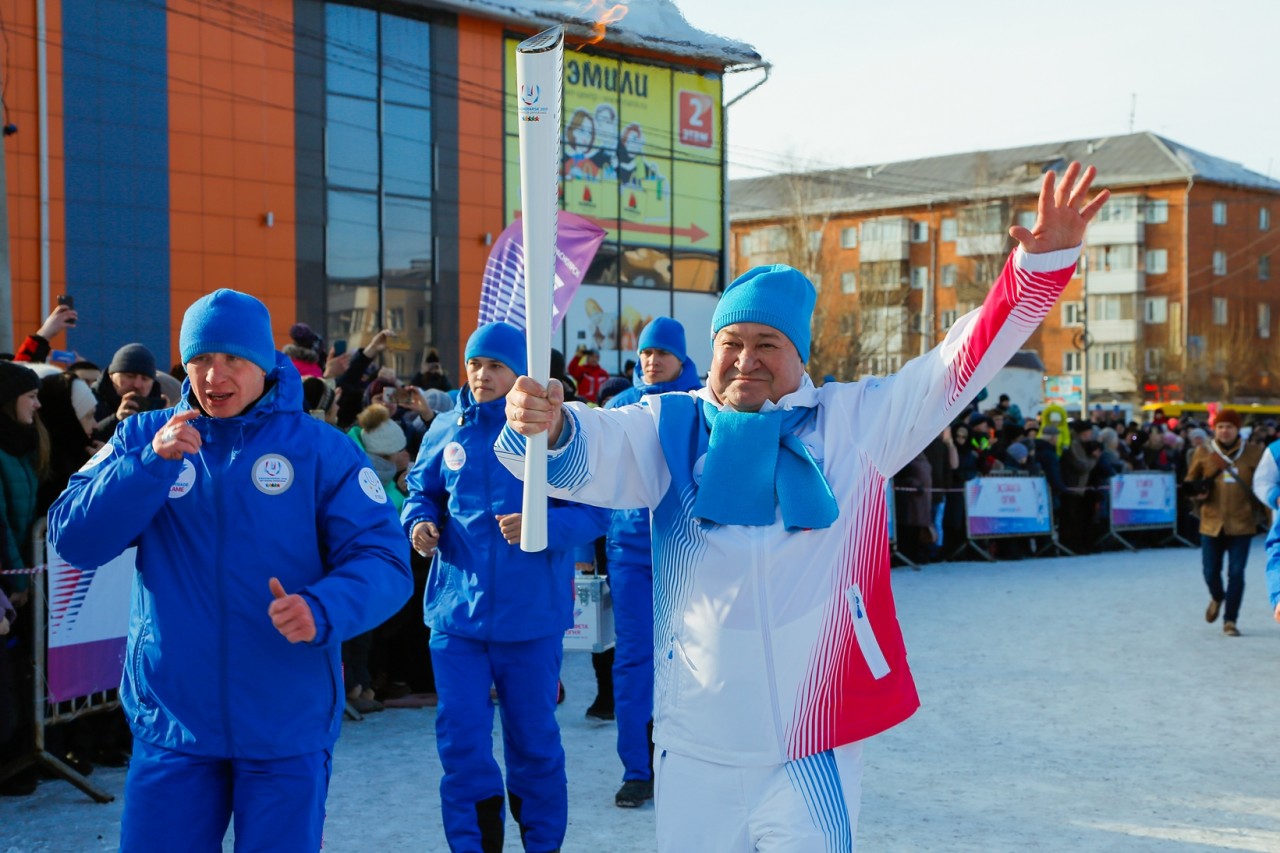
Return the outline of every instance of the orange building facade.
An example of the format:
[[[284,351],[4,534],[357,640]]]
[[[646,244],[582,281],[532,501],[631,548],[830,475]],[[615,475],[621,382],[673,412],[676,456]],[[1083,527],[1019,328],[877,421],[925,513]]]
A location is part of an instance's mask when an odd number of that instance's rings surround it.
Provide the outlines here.
[[[91,0],[0,1],[9,49],[4,95],[7,119],[17,130],[5,136],[12,346],[34,331],[62,293],[74,296],[81,323],[52,344],[104,365],[118,345],[139,340],[174,362],[181,317],[192,300],[223,286],[260,296],[271,310],[279,346],[292,322],[305,321],[329,340],[360,346],[382,327],[397,332],[387,360],[401,377],[414,374],[428,349],[438,349],[451,372],[460,366],[462,344],[475,327],[489,245],[518,211],[518,172],[510,120],[513,45],[554,20],[536,3],[518,4],[502,19],[478,17],[466,3],[343,4],[306,0],[256,0],[232,5],[194,0],[147,4]],[[747,45],[679,36],[668,51],[661,21],[644,21],[590,48],[574,36],[590,27],[566,21],[572,54],[653,78],[647,103],[602,81],[597,99],[613,103],[648,135],[646,155],[661,178],[631,192],[666,195],[644,228],[602,217],[609,236],[585,284],[601,313],[619,324],[634,298],[648,316],[677,313],[689,299],[699,317],[723,285],[724,192],[720,77],[727,66],[760,61]],[[714,98],[713,144],[684,153],[672,142],[682,87]],[[555,343],[570,350],[602,322],[583,317],[566,324]],[[672,221],[696,198],[706,225],[691,233]],[[639,259],[664,275],[627,278]]]
[[[1073,158],[1099,165],[1098,185],[1111,187],[1114,197],[1086,236],[1085,257],[1061,299],[1027,344],[1045,363],[1046,400],[1077,408],[1084,393],[1091,404],[1124,404],[1177,399],[1273,400],[1280,397],[1280,301],[1270,265],[1280,256],[1280,233],[1271,220],[1280,210],[1280,183],[1146,133],[1128,137],[960,155],[860,169],[736,181],[731,184],[732,269],[737,273],[759,263],[786,262],[806,270],[820,287],[811,373],[844,379],[895,372],[904,361],[936,344],[958,317],[980,304],[1013,245],[1008,226],[1034,222],[1035,192],[1044,169],[1059,170]]]

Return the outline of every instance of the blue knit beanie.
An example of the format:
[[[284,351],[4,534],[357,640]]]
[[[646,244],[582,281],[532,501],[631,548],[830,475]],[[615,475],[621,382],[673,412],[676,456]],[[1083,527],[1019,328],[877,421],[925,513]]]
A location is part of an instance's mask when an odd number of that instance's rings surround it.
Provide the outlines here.
[[[504,322],[493,322],[480,327],[469,337],[465,350],[464,359],[469,360],[474,357],[490,358],[501,362],[511,369],[518,375],[527,374],[525,337],[522,331],[514,326]]]
[[[268,373],[275,368],[275,352],[269,312],[265,305],[253,296],[224,288],[202,297],[190,306],[184,315],[180,333],[180,355],[184,365],[200,354],[223,353],[247,359]]]
[[[676,356],[682,363],[686,357],[686,349],[685,330],[681,323],[671,318],[665,317],[659,317],[646,324],[640,334],[637,351],[641,352],[646,349],[651,348],[663,350]]]
[[[803,363],[809,360],[811,336],[811,319],[816,300],[816,291],[808,279],[794,268],[782,264],[755,267],[734,280],[722,294],[712,319],[712,337],[727,325],[749,322],[768,325],[782,332],[795,346]]]

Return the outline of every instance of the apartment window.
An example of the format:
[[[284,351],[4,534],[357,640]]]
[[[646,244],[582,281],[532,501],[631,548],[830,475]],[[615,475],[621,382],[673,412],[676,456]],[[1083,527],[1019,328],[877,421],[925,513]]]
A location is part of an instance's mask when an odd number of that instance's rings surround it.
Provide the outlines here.
[[[1213,225],[1223,225],[1227,224],[1227,203],[1222,201],[1214,201],[1212,207]]]
[[[1164,358],[1164,350],[1160,348],[1150,348],[1145,350],[1144,357],[1144,370],[1148,373],[1158,373],[1162,371]]]
[[[1133,348],[1129,345],[1102,345],[1096,349],[1095,364],[1100,370],[1109,371],[1125,370],[1132,366]]]
[[[1135,319],[1136,297],[1129,295],[1101,295],[1089,297],[1089,303],[1088,307],[1090,320],[1103,321],[1126,321]]]
[[[911,270],[911,285],[912,289],[921,290],[927,288],[929,281],[929,271],[928,267],[913,267]]]
[[[1151,200],[1146,204],[1145,221],[1149,224],[1162,224],[1168,222],[1168,204],[1167,200]]]
[[[958,317],[958,312],[954,309],[940,311],[940,324],[944,332],[954,326]]]
[[[1214,275],[1222,276],[1227,274],[1227,253],[1222,250],[1218,250],[1213,253],[1213,258],[1212,262]]]
[[[1212,313],[1214,325],[1226,325],[1228,321],[1228,299],[1220,297],[1215,297],[1212,301]]]
[[[1163,249],[1154,249],[1146,251],[1146,272],[1149,274],[1162,274],[1167,273],[1167,250]]]
[[[1078,326],[1084,324],[1084,303],[1081,301],[1072,301],[1062,303],[1062,326]]]
[[[855,294],[857,291],[857,274],[853,271],[844,271],[841,276],[841,289],[843,294]]]
[[[1145,300],[1145,305],[1144,318],[1146,323],[1151,324],[1163,324],[1167,322],[1168,308],[1168,301],[1167,297],[1150,297]]]
[[[1270,210],[1266,206],[1259,209],[1259,230],[1265,231],[1270,229]]]
[[[1081,372],[1082,366],[1082,352],[1074,350],[1068,350],[1063,353],[1063,373],[1068,374],[1077,374]]]
[[[913,313],[911,319],[911,331],[916,334],[924,334],[926,329],[926,316],[922,313]]]
[[[1113,196],[1098,214],[1097,222],[1134,222],[1139,219],[1142,209],[1142,202],[1141,197],[1134,195],[1126,196]]]
[[[1132,245],[1119,245],[1111,246],[1104,245],[1089,247],[1087,254],[1087,264],[1090,271],[1097,272],[1131,271],[1137,269],[1138,256],[1136,247]]]
[[[1266,339],[1271,337],[1271,306],[1267,303],[1260,303],[1258,306],[1258,337]]]
[[[1264,281],[1270,279],[1270,260],[1269,256],[1265,255],[1258,258],[1258,279]]]
[[[810,231],[808,235],[808,248],[811,253],[817,253],[821,250],[823,232],[819,229]]]
[[[928,241],[929,233],[929,225],[925,222],[917,222],[913,221],[910,225],[910,241],[914,243],[922,243]]]
[[[1150,323],[1167,323],[1169,320],[1169,297],[1165,296],[1152,296],[1147,298],[1146,303],[1143,308],[1143,319]]]
[[[944,287],[954,287],[957,282],[957,266],[954,264],[946,264],[941,267],[941,285]]]
[[[955,242],[957,239],[957,220],[954,218],[946,218],[941,221],[940,228],[940,240],[943,242]]]
[[[1016,223],[1021,226],[1029,230],[1033,228],[1037,215],[1035,211],[1019,211],[1016,216]]]
[[[850,227],[842,228],[840,234],[840,242],[841,248],[848,249],[858,248],[858,229],[855,225]]]

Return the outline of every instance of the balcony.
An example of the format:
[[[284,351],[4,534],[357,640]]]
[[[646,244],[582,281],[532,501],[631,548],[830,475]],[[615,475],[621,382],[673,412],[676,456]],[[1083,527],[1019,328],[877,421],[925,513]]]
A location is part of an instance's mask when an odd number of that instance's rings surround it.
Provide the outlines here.
[[[1145,223],[1139,219],[1130,221],[1120,221],[1094,222],[1088,227],[1086,240],[1092,245],[1112,245],[1143,244],[1145,236]]]
[[[1133,343],[1140,340],[1142,327],[1138,320],[1094,320],[1090,319],[1088,326],[1090,337],[1095,344],[1126,343]]]
[[[897,261],[906,261],[909,257],[909,241],[904,239],[900,241],[886,241],[862,242],[859,247],[859,261],[864,262]]]
[[[1137,390],[1137,379],[1133,370],[1095,370],[1090,372],[1089,379],[1089,392],[1091,398],[1108,393],[1116,395],[1134,394]]]
[[[986,233],[958,237],[956,249],[957,256],[968,257],[983,255],[1002,255],[1006,253],[1006,246],[1009,239],[1005,233]]]
[[[1120,294],[1142,293],[1145,288],[1145,273],[1139,270],[1122,270],[1118,271],[1089,271],[1087,281],[1087,291],[1089,295]]]

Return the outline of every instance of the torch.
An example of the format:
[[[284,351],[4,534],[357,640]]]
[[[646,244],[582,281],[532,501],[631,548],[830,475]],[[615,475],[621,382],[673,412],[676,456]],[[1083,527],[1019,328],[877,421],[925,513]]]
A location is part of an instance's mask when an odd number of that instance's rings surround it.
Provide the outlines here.
[[[525,260],[525,298],[528,375],[545,387],[550,381],[550,357],[556,251],[559,177],[561,168],[560,136],[562,91],[563,29],[557,25],[518,44],[516,55],[518,97],[520,182]],[[526,552],[542,551],[547,547],[547,433],[527,438],[523,488],[521,547]]]

